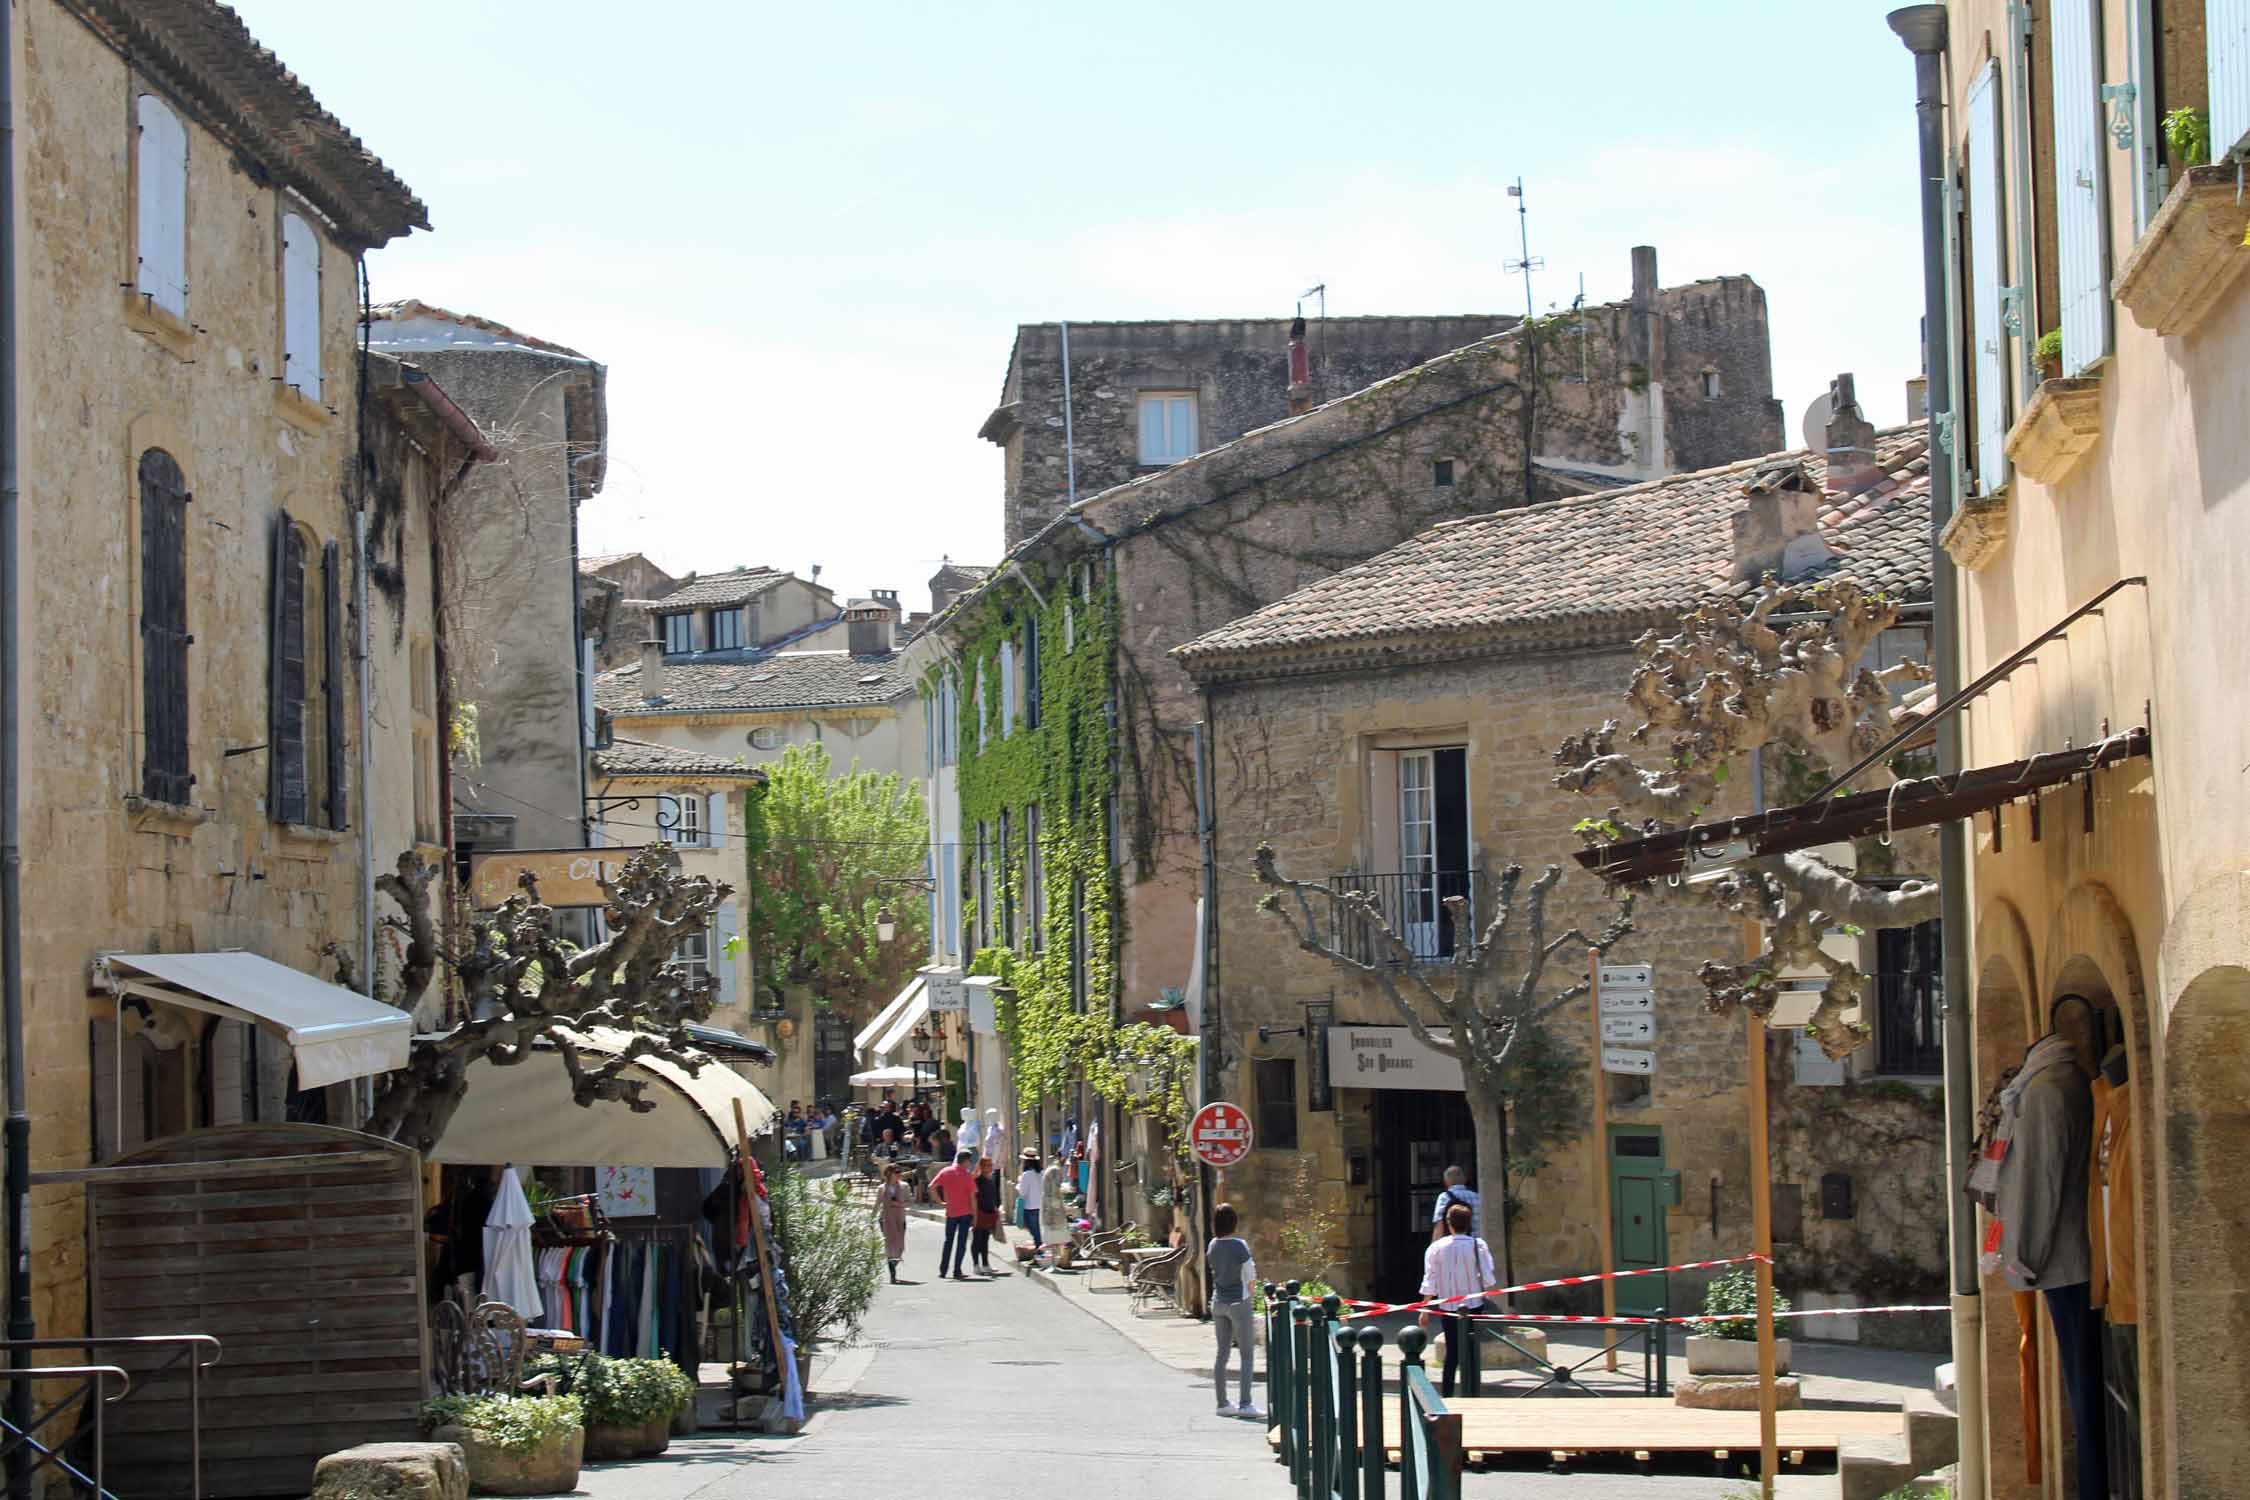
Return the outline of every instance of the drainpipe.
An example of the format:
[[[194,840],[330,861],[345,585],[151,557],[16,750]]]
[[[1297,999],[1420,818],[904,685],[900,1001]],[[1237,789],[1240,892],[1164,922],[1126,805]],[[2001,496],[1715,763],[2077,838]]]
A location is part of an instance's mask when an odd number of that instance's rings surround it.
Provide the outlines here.
[[[368,584],[368,516],[364,505],[354,517],[355,573],[355,607],[357,615],[358,701],[361,890],[360,895],[360,976],[362,992],[376,998],[375,959],[375,852],[373,828],[374,780],[373,772],[371,667]],[[372,1113],[373,1080],[363,1079],[357,1093],[362,1096],[363,1121]]]
[[[1943,1051],[1953,1347],[1960,1433],[1960,1494],[1984,1497],[1987,1465],[1981,1300],[1976,1258],[1976,1214],[1963,1189],[1973,1133],[1974,1085],[1968,961],[1969,936],[1966,825],[1957,819],[1940,827],[1941,938],[1944,999]],[[1922,4],[1893,11],[1887,22],[1914,55],[1923,241],[1925,357],[1932,435],[1944,438],[1950,461],[1929,463],[1935,684],[1941,702],[1960,689],[1958,578],[1938,539],[1951,518],[1956,499],[1951,449],[1957,444],[1948,286],[1944,88],[1947,16],[1942,4]],[[1939,775],[1951,775],[1961,768],[1960,718],[1947,714],[1936,726]]]
[[[17,412],[19,345],[17,311],[12,7],[0,6],[0,1026],[5,1032],[4,1188],[9,1226],[7,1254],[7,1338],[12,1341],[32,1340],[37,1334],[32,1298],[30,1156],[22,976],[21,829],[19,674],[21,644],[18,539],[19,455]],[[28,1434],[34,1417],[30,1381],[11,1381],[6,1400],[7,1423],[17,1434]],[[8,1488],[15,1500],[29,1500],[33,1489],[30,1444],[19,1440],[8,1465]]]

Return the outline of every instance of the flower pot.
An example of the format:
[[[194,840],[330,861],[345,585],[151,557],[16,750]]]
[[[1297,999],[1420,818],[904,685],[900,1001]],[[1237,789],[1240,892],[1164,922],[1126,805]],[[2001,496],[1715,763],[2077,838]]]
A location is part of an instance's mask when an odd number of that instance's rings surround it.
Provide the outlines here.
[[[1711,1336],[1690,1336],[1685,1340],[1689,1372],[1693,1374],[1714,1374],[1755,1375],[1759,1372],[1758,1347],[1756,1340],[1725,1339]],[[1778,1337],[1775,1341],[1775,1368],[1777,1374],[1789,1371],[1791,1350],[1790,1340]]]
[[[492,1442],[476,1429],[448,1426],[434,1431],[432,1441],[456,1443],[462,1448],[467,1465],[471,1492],[490,1495],[546,1495],[567,1493],[576,1489],[584,1451],[585,1429],[573,1428],[555,1434],[523,1452],[512,1452]]]
[[[669,1445],[672,1423],[669,1415],[639,1424],[588,1423],[585,1428],[584,1457],[589,1462],[609,1462],[652,1457],[665,1451]]]

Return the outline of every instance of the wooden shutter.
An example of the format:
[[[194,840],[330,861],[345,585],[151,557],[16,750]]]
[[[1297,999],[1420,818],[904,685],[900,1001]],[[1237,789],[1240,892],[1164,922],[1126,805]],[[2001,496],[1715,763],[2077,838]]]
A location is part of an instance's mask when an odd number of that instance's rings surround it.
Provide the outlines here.
[[[192,639],[186,631],[185,586],[185,512],[189,499],[178,464],[162,449],[148,449],[140,458],[143,680],[144,702],[143,795],[153,800],[180,805],[190,803],[194,778],[189,772],[187,648]]]
[[[1975,471],[1979,493],[1993,495],[2006,485],[2008,473],[2004,444],[2009,424],[2006,337],[2002,324],[2002,181],[2000,147],[2001,93],[1998,64],[1988,61],[1972,80],[1968,95],[1968,194],[1971,277],[1971,327],[1975,425]]]
[[[2207,0],[2204,17],[2207,35],[2207,61],[2213,155],[2216,161],[2243,145],[2250,132],[2250,0]]]
[[[1039,619],[1034,615],[1027,619],[1024,636],[1024,679],[1025,719],[1027,728],[1038,728],[1041,722],[1041,649]]]
[[[2107,356],[2111,344],[2106,223],[2106,133],[2099,91],[2101,57],[2100,0],[2056,0],[2048,15],[2053,66],[2058,266],[2064,375],[2077,375]]]
[[[309,820],[309,795],[306,744],[306,674],[304,612],[304,547],[289,514],[284,510],[275,517],[271,548],[273,570],[270,617],[268,762],[269,766],[269,816],[276,821],[301,825]]]
[[[306,220],[293,212],[282,216],[283,255],[284,380],[309,401],[321,400],[321,241]]]
[[[185,317],[187,286],[185,261],[186,215],[187,135],[179,117],[155,95],[141,94],[136,103],[138,138],[136,155],[138,290],[173,314]]]
[[[344,694],[345,660],[343,645],[340,544],[332,540],[324,545],[322,569],[324,646],[323,706],[326,750],[326,785],[323,789],[327,827],[340,831],[349,827]]]
[[[728,798],[726,793],[722,791],[708,794],[706,801],[706,815],[704,827],[705,848],[720,849],[725,847]]]

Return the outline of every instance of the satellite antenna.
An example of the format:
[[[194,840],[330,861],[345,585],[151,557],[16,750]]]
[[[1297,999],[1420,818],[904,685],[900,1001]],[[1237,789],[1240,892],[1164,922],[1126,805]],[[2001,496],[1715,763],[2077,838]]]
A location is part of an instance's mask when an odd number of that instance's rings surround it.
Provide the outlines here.
[[[1804,447],[1817,451],[1826,449],[1827,444],[1826,430],[1833,414],[1833,397],[1831,391],[1824,391],[1807,406],[1801,421],[1801,432]]]
[[[1525,294],[1527,322],[1536,315],[1532,292],[1531,271],[1545,267],[1544,257],[1532,257],[1528,247],[1528,213],[1521,177],[1506,189],[1507,194],[1518,200],[1519,230],[1522,253],[1520,258],[1503,262],[1505,271],[1522,273]]]

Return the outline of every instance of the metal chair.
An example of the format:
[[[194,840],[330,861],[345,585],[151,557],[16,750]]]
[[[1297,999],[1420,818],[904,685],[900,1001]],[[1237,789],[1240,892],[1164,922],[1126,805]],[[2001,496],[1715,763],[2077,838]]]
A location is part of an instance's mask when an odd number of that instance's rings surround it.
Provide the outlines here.
[[[1137,1311],[1158,1297],[1168,1298],[1178,1306],[1178,1275],[1188,1261],[1189,1251],[1187,1246],[1179,1246],[1160,1256],[1149,1257],[1134,1264],[1127,1275],[1127,1289],[1133,1308]]]

